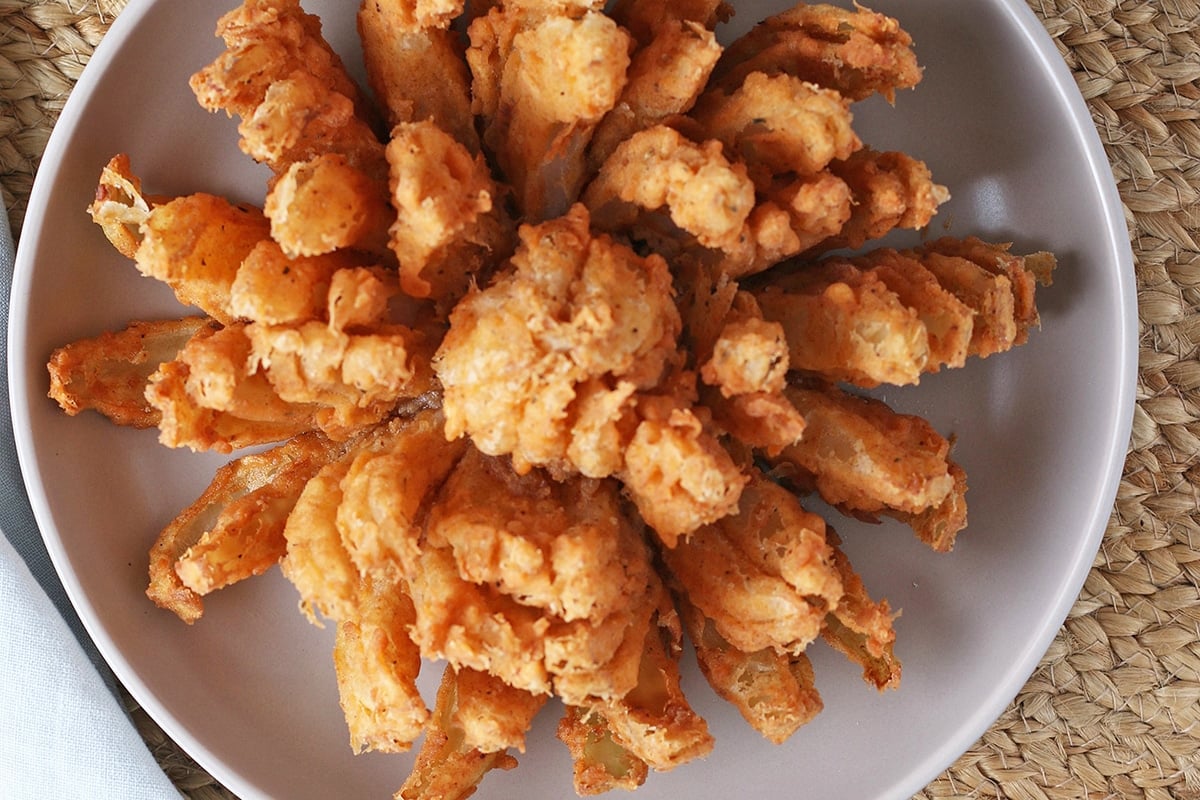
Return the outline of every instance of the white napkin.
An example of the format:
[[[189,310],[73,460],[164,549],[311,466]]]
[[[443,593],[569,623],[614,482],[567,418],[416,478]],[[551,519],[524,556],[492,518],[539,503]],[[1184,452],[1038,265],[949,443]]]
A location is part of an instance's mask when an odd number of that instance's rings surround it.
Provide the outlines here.
[[[7,370],[0,369],[0,384],[6,412],[0,416],[0,610],[0,798],[7,800],[160,800],[181,796],[159,767],[108,684],[112,676],[74,614],[53,569],[33,519],[16,460],[8,398]],[[7,213],[0,213],[0,341],[7,361],[6,337],[14,251]]]

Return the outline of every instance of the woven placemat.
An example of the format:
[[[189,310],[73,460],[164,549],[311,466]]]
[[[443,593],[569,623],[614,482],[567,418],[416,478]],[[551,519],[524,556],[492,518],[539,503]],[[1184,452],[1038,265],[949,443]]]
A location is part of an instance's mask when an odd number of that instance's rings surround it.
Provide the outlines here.
[[[1020,694],[980,741],[916,797],[1027,798],[1063,800],[1126,798],[1200,800],[1200,551],[1192,543],[1200,544],[1200,361],[1200,159],[1200,24],[1200,1],[1028,0],[1059,48],[1090,107],[1118,183],[1136,259],[1140,325],[1140,369],[1132,440],[1111,523],[1084,588],[1047,655]],[[84,64],[126,0],[0,0],[0,185],[16,232],[20,229],[34,174],[51,128]],[[164,769],[188,797],[209,800],[234,797],[195,764],[127,697],[128,708]]]

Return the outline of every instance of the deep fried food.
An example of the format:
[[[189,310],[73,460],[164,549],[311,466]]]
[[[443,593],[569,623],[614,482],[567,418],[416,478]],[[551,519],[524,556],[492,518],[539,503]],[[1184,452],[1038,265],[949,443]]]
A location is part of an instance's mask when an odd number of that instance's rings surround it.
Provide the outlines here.
[[[234,203],[204,192],[174,199],[154,207],[140,228],[141,241],[133,257],[139,272],[169,285],[182,304],[196,307],[223,324],[230,324],[235,318],[230,305],[231,289],[241,263],[256,245],[269,237],[270,224],[259,208]]]
[[[941,524],[930,522],[918,527],[918,536],[939,550],[950,550],[956,533],[966,525],[965,476],[950,457],[951,444],[921,417],[897,413],[880,400],[848,394],[837,387],[814,382],[790,386],[785,392],[808,423],[803,437],[771,459],[775,472],[798,488],[817,491],[825,502],[857,516],[894,515],[908,522],[925,514],[939,519]]]
[[[789,277],[786,283],[771,283],[755,295],[765,317],[782,325],[787,338],[791,368],[818,373],[831,379],[848,381],[868,389],[883,383],[904,385],[917,383],[929,362],[928,332],[915,310],[903,304],[877,275],[852,268],[802,270]]]
[[[535,20],[505,21],[505,5],[472,22],[468,60],[485,97],[489,80],[498,87],[493,110],[485,110],[483,141],[514,191],[515,200],[525,219],[534,223],[564,214],[581,192],[586,176],[586,148],[597,124],[614,107],[625,85],[631,38],[602,12],[587,11],[577,18],[555,13]],[[510,13],[520,16],[520,8]]]
[[[390,423],[393,432],[380,447],[358,451],[341,483],[343,499],[338,508],[336,521],[344,544],[361,575],[411,574],[418,569],[419,548],[424,532],[424,522],[433,498],[469,447],[465,440],[447,441],[444,435],[444,419],[439,410],[433,409]]]
[[[657,593],[660,606],[654,621],[645,635],[637,683],[627,694],[597,705],[608,723],[613,741],[655,770],[668,771],[692,760],[706,756],[713,748],[714,740],[704,719],[693,710],[681,688],[679,665],[682,632],[677,614],[664,591],[660,586]]]
[[[421,665],[420,653],[406,631],[415,619],[415,609],[403,583],[394,577],[371,575],[363,578],[358,595],[357,614],[338,622],[333,655],[341,706],[346,720],[353,752],[399,752],[408,750],[424,730],[429,713],[416,684]]]
[[[625,514],[616,484],[587,478],[558,483],[540,471],[518,476],[506,462],[471,450],[457,466],[442,489],[428,522],[427,542],[433,546],[448,546],[453,550],[460,574],[474,583],[491,585],[524,604],[542,608],[565,621],[605,619],[629,602],[639,586],[644,586],[652,566],[639,530]]]
[[[627,82],[615,106],[604,117],[596,128],[588,148],[589,172],[596,173],[620,143],[638,131],[651,127],[690,110],[703,89],[722,49],[711,31],[696,23],[677,19],[665,19],[656,24],[651,40],[634,52],[627,74]]]
[[[580,387],[593,380],[603,381],[606,390],[652,388],[661,378],[666,366],[675,357],[680,321],[672,299],[671,277],[665,261],[656,255],[642,258],[605,236],[592,236],[586,211],[577,205],[568,216],[537,226],[522,226],[521,243],[512,259],[514,270],[501,276],[486,289],[468,294],[452,311],[450,327],[434,359],[435,370],[444,388],[448,437],[469,434],[478,448],[491,455],[511,454],[519,472],[537,464],[558,472],[580,472],[591,477],[607,477],[619,463],[622,441],[612,442],[616,452],[592,454],[588,462],[570,457],[575,430],[574,402]]]
[[[485,774],[492,769],[513,769],[517,764],[516,759],[503,750],[486,752],[471,744],[463,723],[467,715],[458,715],[458,709],[488,702],[487,691],[494,690],[511,696],[515,691],[480,673],[468,673],[448,665],[444,671],[433,711],[426,725],[425,737],[411,773],[395,796],[396,800],[463,800],[473,794]],[[544,700],[529,695],[524,702],[510,702],[505,710],[507,727],[524,730],[528,728]],[[464,680],[467,673],[473,676]]]
[[[844,590],[842,601],[827,617],[822,632],[823,639],[862,667],[864,680],[881,691],[897,687],[901,677],[901,665],[893,651],[895,636],[893,625],[894,616],[886,600],[874,601],[868,596],[861,578],[853,569],[846,555],[840,548],[841,542],[831,528],[828,532],[833,554],[832,561],[839,573]]]
[[[875,512],[886,506],[910,512],[920,512],[943,501],[954,483],[949,474],[949,442],[942,437],[923,418],[894,412],[879,399],[850,395],[831,385],[793,386],[786,391],[808,423],[805,437],[783,453],[778,462],[792,464],[812,474],[824,501],[857,511]]]
[[[86,409],[94,409],[117,424],[137,428],[157,427],[161,418],[160,411],[147,401],[146,388],[153,373],[163,362],[173,360],[188,342],[203,329],[215,327],[216,323],[207,317],[185,317],[171,320],[132,322],[122,331],[101,333],[98,337],[78,340],[54,351],[48,363],[50,386],[48,394],[68,414],[74,416]]]
[[[700,527],[717,521],[734,512],[747,478],[712,432],[705,430],[703,423],[693,410],[685,407],[673,407],[665,414],[659,409],[641,420],[624,453],[625,466],[619,475],[642,516],[668,548],[674,548],[678,541]]]
[[[715,624],[717,631],[736,648],[751,653],[769,647],[783,653],[798,654],[819,635],[825,614],[837,606],[843,590],[832,564],[832,553],[825,539],[825,524],[820,518],[803,510],[795,496],[756,472],[742,494],[738,513],[703,527],[661,554],[672,574],[692,603]]]
[[[309,479],[341,450],[319,434],[305,434],[264,453],[246,455],[220,468],[205,491],[160,532],[150,553],[148,596],[159,606],[170,610],[190,624],[200,617],[204,609],[201,595],[261,572],[278,562],[283,553],[283,528]]]
[[[966,522],[967,475],[929,422],[837,387],[900,384],[1023,344],[1040,323],[1035,284],[1049,282],[1055,259],[968,237],[820,258],[833,249],[856,250],[898,229],[924,230],[949,194],[916,157],[865,147],[853,125],[853,103],[913,86],[922,78],[908,34],[884,14],[805,3],[761,22],[723,52],[713,30],[734,13],[722,0],[360,0],[354,5],[371,96],[361,91],[297,0],[244,0],[217,24],[226,49],[189,82],[201,107],[239,117],[240,148],[270,170],[262,210],[201,192],[173,198],[146,195],[125,154],[105,166],[88,212],[115,249],[207,316],[130,328],[58,349],[50,362],[51,394],[69,414],[93,407],[122,424],[157,427],[163,444],[223,452],[286,440],[286,444],[229,462],[200,497],[160,533],[151,553],[149,596],[190,623],[203,613],[202,595],[280,564],[310,622],[336,622],[333,658],[351,749],[397,752],[425,737],[398,799],[441,800],[471,796],[488,770],[512,768],[536,713],[554,695],[566,709],[559,725],[580,795],[640,786],[648,775],[709,754],[714,740],[683,692],[680,664],[685,628],[708,684],[770,742],[783,742],[822,709],[807,648],[819,637],[848,657],[879,690],[899,683],[891,605],[871,597],[825,520],[802,507],[798,493],[815,492],[834,509],[859,520],[900,519],[936,552],[949,550]],[[445,663],[432,714],[416,685],[424,661]]]
[[[659,125],[636,133],[617,147],[583,195],[583,202],[591,212],[595,225],[603,230],[616,231],[635,229],[643,212],[664,209],[674,224],[694,237],[702,246],[720,249],[731,249],[740,238],[754,204],[754,188],[743,165],[726,159],[720,143],[714,140],[701,144],[690,141],[673,128]]]
[[[614,740],[611,727],[601,711],[573,706],[566,706],[556,730],[557,737],[566,745],[573,761],[573,785],[578,796],[593,796],[617,789],[632,790],[642,785],[648,776],[648,765]]]
[[[473,285],[486,283],[492,267],[510,254],[515,229],[504,208],[503,195],[482,156],[475,155],[432,122],[401,123],[394,128],[386,152],[390,170],[389,182],[391,201],[398,214],[389,231],[389,246],[399,260],[401,287],[410,296],[431,299],[447,310]]]
[[[812,719],[823,709],[823,703],[814,685],[815,678],[810,660],[804,653],[794,654],[779,653],[773,647],[747,652],[734,647],[718,632],[714,623],[682,595],[675,599],[685,629],[694,646],[699,666],[709,684],[719,696],[734,705],[751,726],[769,741],[779,745]]]
[[[329,319],[330,297],[335,277],[340,271],[351,270],[364,265],[363,259],[356,254],[344,252],[322,254],[318,256],[289,257],[276,241],[268,239],[257,243],[241,262],[230,289],[230,311],[240,319],[268,325],[282,325]],[[382,279],[373,283],[376,317],[382,316],[382,308],[393,293]]]
[[[273,182],[265,201],[264,212],[271,224],[271,236],[288,256],[312,256],[330,253],[340,249],[355,249],[371,253],[378,259],[386,254],[387,229],[397,217],[381,182],[369,177],[340,154],[322,153],[309,160],[291,163]]]
[[[728,93],[716,89],[705,96],[691,114],[710,136],[721,141],[747,165],[759,188],[767,187],[777,175],[791,173],[805,177],[821,172],[835,159],[846,160],[863,145],[853,128],[849,101],[835,90],[822,88],[787,74],[769,75],[754,71],[736,89]]]
[[[130,158],[127,154],[117,154],[102,170],[93,201],[87,209],[93,219],[103,230],[107,239],[123,255],[132,259],[142,239],[141,225],[149,218],[152,207],[170,199],[145,195],[139,178],[132,173]]]
[[[189,83],[201,106],[211,111],[221,110],[244,118],[250,115],[263,100],[271,84],[297,71],[303,71],[315,76],[330,90],[353,100],[358,107],[366,109],[367,104],[339,57],[321,35],[321,19],[302,10],[299,0],[246,0],[241,6],[225,14],[218,20],[216,35],[223,39],[226,49],[215,61],[192,76]]]
[[[415,3],[404,0],[362,0],[357,19],[368,82],[380,104],[389,130],[399,124],[430,120],[474,154],[479,152],[480,145],[471,107],[470,76],[456,32],[445,24],[462,10],[462,0],[423,0]]]
[[[712,84],[728,91],[735,90],[751,72],[785,73],[836,91],[853,102],[878,93],[891,102],[897,89],[913,88],[920,80],[922,73],[912,48],[912,39],[894,19],[859,6],[852,11],[831,5],[800,3],[791,9],[763,20],[727,48],[714,72]]]
[[[839,231],[808,251],[812,253],[844,248],[856,249],[896,229],[921,230],[927,226],[940,205],[948,201],[949,193],[946,187],[935,183],[926,164],[904,153],[894,151],[880,152],[865,147],[847,158],[830,163],[830,172],[848,185],[854,198],[850,216]]]
[[[696,24],[709,31],[713,31],[718,24],[728,21],[735,13],[731,5],[721,0],[618,0],[611,4],[610,14],[621,26],[630,31],[641,45],[646,46],[652,43],[659,34],[660,26],[678,22]]]

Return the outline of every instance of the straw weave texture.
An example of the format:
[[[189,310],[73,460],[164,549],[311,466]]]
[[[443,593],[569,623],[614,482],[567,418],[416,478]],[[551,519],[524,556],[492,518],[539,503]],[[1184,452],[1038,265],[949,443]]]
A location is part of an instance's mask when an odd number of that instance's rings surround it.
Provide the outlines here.
[[[1055,800],[1126,798],[1200,800],[1200,548],[1198,500],[1200,477],[1200,159],[1200,0],[1028,0],[1074,73],[1109,156],[1125,209],[1136,261],[1140,325],[1140,367],[1133,435],[1116,504],[1103,544],[1081,594],[1042,663],[1010,707],[968,752],[917,796],[921,800],[950,797]],[[0,0],[0,187],[18,233],[38,162],[53,124],[84,64],[126,0]],[[208,800],[233,797],[198,767],[129,699],[129,708],[160,762],[187,797]]]

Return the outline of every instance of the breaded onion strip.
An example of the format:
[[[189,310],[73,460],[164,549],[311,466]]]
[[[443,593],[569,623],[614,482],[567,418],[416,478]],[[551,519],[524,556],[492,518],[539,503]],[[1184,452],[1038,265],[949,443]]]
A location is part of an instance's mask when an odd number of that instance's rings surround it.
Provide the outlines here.
[[[639,238],[636,228],[644,213],[663,209],[675,225],[693,236],[702,246],[720,249],[732,249],[737,245],[755,203],[754,188],[743,165],[728,160],[722,152],[722,145],[715,140],[700,144],[691,141],[672,128],[658,125],[638,132],[620,144],[602,166],[599,174],[588,186],[582,198],[598,228],[612,232],[632,233]]]
[[[337,446],[318,434],[303,434],[270,451],[244,456],[220,468],[207,488],[160,533],[150,552],[148,596],[159,606],[170,610],[190,625],[204,613],[201,594],[261,572],[278,562],[283,553],[283,527],[308,479],[340,451]]]
[[[503,688],[502,681],[477,673],[467,679],[454,667],[447,664],[436,697],[435,706],[426,726],[425,737],[410,775],[395,796],[399,800],[435,800],[462,799],[472,795],[487,772],[493,769],[509,770],[517,766],[516,759],[503,750],[486,752],[470,744],[462,722],[469,714],[459,715],[459,709],[470,709],[477,701],[483,710],[493,704],[486,698],[489,691],[501,692],[506,697],[514,694],[512,687]],[[527,730],[545,700],[530,695],[522,702],[510,702],[502,710],[508,717],[505,728]]]
[[[231,306],[231,289],[242,261],[259,242],[270,237],[270,225],[260,209],[245,205],[236,205],[223,198],[204,193],[195,193],[155,206],[139,229],[142,238],[133,256],[139,272],[169,285],[181,303],[199,308],[222,324],[230,324],[236,319]]]
[[[382,182],[367,175],[348,161],[344,154],[321,153],[308,160],[290,163],[272,183],[263,209],[271,224],[271,236],[288,256],[316,256],[347,248],[369,252],[378,258],[386,254],[387,228],[396,219]]]
[[[853,197],[852,211],[839,232],[807,250],[811,254],[845,248],[856,249],[897,229],[920,230],[926,227],[940,206],[949,200],[950,194],[946,187],[934,182],[928,166],[923,162],[898,151],[881,152],[864,147],[847,158],[834,161],[829,166],[830,173],[848,186]]]
[[[556,729],[556,735],[566,746],[571,756],[573,765],[573,785],[578,796],[593,796],[617,789],[630,791],[644,784],[649,772],[648,765],[614,740],[611,727],[601,711],[567,705]]]
[[[317,77],[328,90],[352,99],[359,108],[365,110],[368,105],[337,54],[323,37],[320,17],[303,12],[299,0],[245,0],[240,7],[226,13],[218,20],[216,35],[223,39],[226,49],[216,60],[192,76],[190,85],[201,106],[212,112],[221,111],[246,118],[262,102],[271,84],[297,71],[303,71]]]
[[[824,501],[855,517],[870,517],[881,514],[895,517],[912,525],[920,538],[939,551],[951,550],[957,532],[966,526],[966,475],[950,457],[951,443],[936,432],[927,421],[917,416],[897,413],[879,400],[851,395],[832,385],[810,382],[789,387],[784,393],[804,416],[808,426],[802,439],[770,457],[774,473],[801,489],[817,491]]]
[[[444,484],[428,519],[427,542],[433,546],[452,548],[460,574],[471,582],[493,586],[523,604],[539,607],[564,620],[603,620],[629,603],[638,585],[644,585],[651,567],[640,529],[626,516],[616,483],[579,478],[557,483],[540,470],[517,476],[507,461],[489,457],[471,448]]]
[[[868,596],[863,582],[840,547],[840,541],[835,533],[830,529],[829,536],[833,552],[833,562],[839,573],[845,592],[842,602],[826,619],[822,634],[824,640],[863,668],[863,679],[881,691],[899,686],[902,666],[893,653],[895,635],[893,624],[894,616],[886,600],[874,601]]]
[[[804,510],[795,496],[756,471],[742,494],[738,513],[699,529],[661,554],[672,575],[698,609],[711,619],[723,637],[740,650],[752,652],[768,647],[790,654],[799,653],[818,636],[826,613],[837,606],[842,590],[825,537],[825,524],[819,517]]]
[[[142,239],[141,225],[148,219],[153,207],[170,199],[143,194],[141,180],[132,173],[129,155],[123,153],[114,156],[102,170],[94,198],[88,209],[93,221],[101,227],[110,243],[124,256],[133,258]]]
[[[434,497],[469,447],[466,440],[447,441],[444,435],[444,420],[439,410],[428,410],[389,424],[393,431],[386,444],[357,453],[341,483],[343,498],[335,517],[343,542],[361,574],[408,574],[418,569],[418,549],[424,530],[425,516],[429,513]]]
[[[783,654],[770,647],[748,653],[734,647],[717,630],[715,624],[682,595],[675,599],[685,630],[694,647],[701,671],[714,691],[737,709],[751,726],[770,742],[780,745],[822,710],[823,703],[815,687],[811,662],[805,653]]]
[[[392,128],[402,123],[430,120],[474,154],[479,152],[479,141],[471,108],[470,77],[457,33],[445,25],[461,11],[463,3],[459,0],[412,3],[407,0],[363,0],[358,12],[357,25],[362,44],[367,79],[382,109],[387,127]]]
[[[834,90],[826,89],[786,74],[770,75],[756,72],[748,75],[742,84],[729,94],[716,89],[704,96],[691,113],[707,135],[721,141],[746,164],[760,189],[767,187],[775,176],[790,173],[806,177],[820,172],[836,159],[846,159],[863,146],[853,128],[849,101]]]
[[[484,144],[513,188],[515,200],[525,219],[536,222],[562,215],[577,198],[586,178],[586,147],[598,122],[614,107],[625,85],[631,38],[604,13],[588,11],[578,18],[557,14],[544,17],[514,33],[510,28],[485,23],[503,10],[498,9],[472,23],[469,60],[480,81],[488,80],[475,64],[495,56],[499,59],[499,81],[495,112],[485,115]],[[510,41],[496,40],[497,35],[511,35]]]
[[[390,199],[397,215],[389,230],[388,246],[399,260],[401,288],[410,296],[433,299],[439,307],[448,309],[474,285],[486,284],[492,266],[509,255],[514,239],[514,226],[505,211],[502,192],[481,155],[474,154],[431,121],[397,124],[387,147]]]
[[[402,581],[377,575],[365,577],[360,585],[357,613],[338,622],[333,655],[341,706],[346,720],[353,752],[399,752],[408,750],[423,731],[430,714],[415,684],[422,663],[419,650],[409,637],[406,629],[415,621],[415,609]]]
[[[709,31],[713,31],[719,24],[728,21],[734,14],[734,8],[722,0],[617,0],[609,9],[610,15],[623,27],[631,32],[640,45],[647,46],[655,40],[660,25],[679,22],[696,24]]]
[[[702,91],[722,49],[711,31],[696,23],[669,19],[656,25],[653,38],[644,46],[634,52],[627,74],[627,82],[614,108],[607,113],[596,128],[588,148],[589,170],[596,173],[620,143],[636,132],[653,126],[675,115],[688,112]]]
[[[752,72],[785,73],[836,91],[854,102],[878,93],[891,102],[897,89],[913,88],[920,80],[921,74],[909,34],[903,30],[897,20],[859,6],[852,11],[831,5],[800,3],[791,9],[763,20],[729,46],[714,72],[712,84],[733,91]]]
[[[675,610],[661,585],[658,589],[659,609],[645,637],[636,687],[622,697],[595,705],[607,720],[613,741],[657,771],[667,771],[710,753],[715,743],[705,720],[694,711],[683,692],[679,667],[682,630]]]
[[[883,383],[905,385],[917,383],[930,364],[929,333],[917,312],[900,301],[878,274],[831,261],[822,267],[801,270],[767,286],[755,295],[766,319],[781,323],[787,339],[791,368],[818,373],[831,379],[847,381],[868,389]]]
[[[146,398],[146,388],[154,371],[164,362],[172,360],[199,331],[212,328],[216,323],[207,317],[185,317],[177,320],[134,321],[121,331],[103,333],[96,337],[77,340],[53,351],[48,363],[50,386],[48,394],[69,415],[74,416],[86,409],[94,409],[118,425],[140,428],[157,427],[162,415]]]

